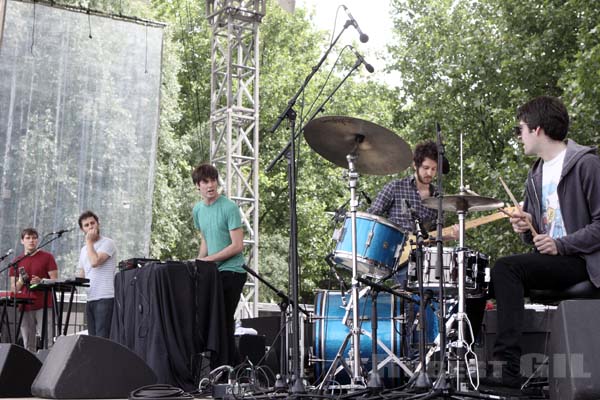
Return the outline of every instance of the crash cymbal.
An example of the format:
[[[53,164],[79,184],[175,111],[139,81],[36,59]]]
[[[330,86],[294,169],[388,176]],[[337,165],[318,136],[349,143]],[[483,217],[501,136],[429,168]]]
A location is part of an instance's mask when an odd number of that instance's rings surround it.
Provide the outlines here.
[[[356,170],[361,173],[377,175],[385,175],[399,172],[407,168],[412,163],[412,153],[408,144],[392,131],[371,122],[355,118],[343,116],[325,116],[311,121],[304,127],[304,135],[310,147],[327,160],[341,167],[348,168],[347,155],[356,149],[355,153],[358,157],[355,163]]]
[[[465,194],[459,194],[453,195],[444,196],[442,203],[442,207],[444,211],[459,212],[468,212],[493,210],[504,207],[504,203],[501,201],[494,198]],[[438,198],[434,197],[423,199],[423,205],[428,208],[437,209],[438,205]]]

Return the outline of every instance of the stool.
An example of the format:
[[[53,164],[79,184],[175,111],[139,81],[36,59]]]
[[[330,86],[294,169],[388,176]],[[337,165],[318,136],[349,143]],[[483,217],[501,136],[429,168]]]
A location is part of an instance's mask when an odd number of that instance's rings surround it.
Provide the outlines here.
[[[529,297],[532,302],[536,303],[552,305],[556,305],[564,300],[573,299],[600,299],[600,288],[597,288],[591,281],[587,280],[573,285],[567,288],[560,290],[542,289],[544,290],[529,290]]]

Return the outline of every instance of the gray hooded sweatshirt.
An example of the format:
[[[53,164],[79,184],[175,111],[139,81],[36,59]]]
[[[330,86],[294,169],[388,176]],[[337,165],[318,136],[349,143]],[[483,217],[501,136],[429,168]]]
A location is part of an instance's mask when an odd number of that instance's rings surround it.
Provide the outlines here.
[[[582,146],[569,139],[557,190],[561,212],[567,234],[560,238],[555,239],[559,255],[580,255],[585,259],[588,273],[591,281],[596,287],[600,287],[600,159],[597,154],[595,147]],[[525,199],[523,209],[532,215],[532,223],[537,232],[542,232],[542,209],[541,204],[543,159],[538,159],[530,169],[526,183]],[[521,235],[525,243],[533,243],[531,232],[527,232]]]

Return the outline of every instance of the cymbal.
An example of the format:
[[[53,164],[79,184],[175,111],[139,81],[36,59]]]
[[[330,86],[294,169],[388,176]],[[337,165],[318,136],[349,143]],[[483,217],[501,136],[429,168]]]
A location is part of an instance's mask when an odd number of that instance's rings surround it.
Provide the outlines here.
[[[442,202],[442,208],[444,211],[459,212],[463,212],[484,211],[493,210],[504,207],[504,202],[493,198],[475,195],[461,194],[453,195],[444,196]],[[435,197],[431,197],[423,200],[423,205],[428,208],[437,209],[439,200]]]
[[[347,155],[354,151],[358,157],[355,163],[356,170],[361,173],[377,175],[385,175],[399,172],[407,168],[412,163],[412,152],[409,145],[401,138],[390,130],[368,121],[356,118],[344,116],[324,116],[311,121],[304,127],[304,135],[310,147],[327,160],[343,168],[348,168]]]

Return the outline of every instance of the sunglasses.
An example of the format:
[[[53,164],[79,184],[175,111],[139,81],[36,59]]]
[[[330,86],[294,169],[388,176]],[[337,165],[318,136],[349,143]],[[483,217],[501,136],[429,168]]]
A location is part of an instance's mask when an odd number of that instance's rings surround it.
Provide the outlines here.
[[[513,127],[513,133],[516,138],[522,137],[521,136],[523,127],[528,126],[524,124],[520,124]],[[531,131],[536,129],[533,129],[529,128],[530,132]]]
[[[518,138],[519,137],[521,136],[522,132],[522,126],[520,125],[518,125],[513,127],[513,135]]]

